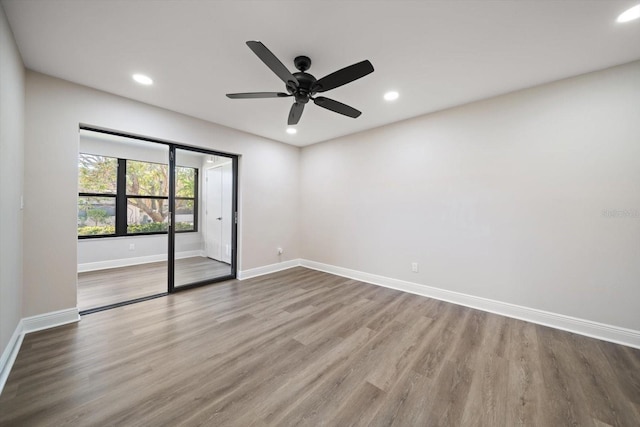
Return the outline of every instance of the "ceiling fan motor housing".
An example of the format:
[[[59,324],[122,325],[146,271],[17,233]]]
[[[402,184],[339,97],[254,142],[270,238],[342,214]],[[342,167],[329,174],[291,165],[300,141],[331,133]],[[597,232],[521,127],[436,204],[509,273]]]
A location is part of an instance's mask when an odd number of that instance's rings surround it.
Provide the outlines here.
[[[305,72],[298,72],[293,74],[299,82],[298,86],[293,92],[296,102],[307,103],[310,97],[313,93],[311,89],[313,84],[316,82],[316,78],[312,75]]]
[[[306,56],[297,56],[294,60],[294,66],[300,71],[292,75],[298,80],[298,84],[297,88],[292,88],[287,84],[287,90],[295,96],[296,102],[305,104],[308,103],[310,97],[313,93],[311,90],[312,86],[316,81],[316,77],[304,71],[309,69],[311,65],[311,59]]]

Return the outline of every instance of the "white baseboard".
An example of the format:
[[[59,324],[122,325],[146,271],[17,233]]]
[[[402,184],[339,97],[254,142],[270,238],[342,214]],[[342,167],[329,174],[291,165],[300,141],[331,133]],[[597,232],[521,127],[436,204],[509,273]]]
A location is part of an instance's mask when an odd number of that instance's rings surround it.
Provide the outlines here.
[[[2,393],[12,367],[15,361],[24,337],[22,320],[20,320],[0,358],[0,394]]]
[[[34,332],[80,321],[79,312],[77,308],[72,308],[70,309],[66,309],[25,318],[22,319],[23,329],[23,333],[27,333]]]
[[[280,271],[299,266],[301,265],[301,259],[293,259],[295,260],[290,260],[268,265],[246,270],[238,271],[237,279],[243,280],[268,274]]]
[[[77,308],[73,308],[44,314],[21,319],[16,328],[0,358],[0,393],[2,393],[4,386],[15,361],[21,345],[23,341],[25,334],[55,327],[79,321],[80,319],[79,313]]]
[[[155,255],[118,259],[78,264],[78,272],[86,272],[114,268],[151,263],[156,262],[167,261],[167,254],[159,254]],[[205,257],[204,251],[198,250],[194,250],[192,251],[185,251],[176,253],[176,259],[180,259],[192,257]]]
[[[640,349],[640,331],[605,324],[555,313],[465,294],[405,281],[372,274],[340,267],[302,259],[299,265],[309,268],[377,285],[423,296],[440,300],[538,324],[610,342]]]

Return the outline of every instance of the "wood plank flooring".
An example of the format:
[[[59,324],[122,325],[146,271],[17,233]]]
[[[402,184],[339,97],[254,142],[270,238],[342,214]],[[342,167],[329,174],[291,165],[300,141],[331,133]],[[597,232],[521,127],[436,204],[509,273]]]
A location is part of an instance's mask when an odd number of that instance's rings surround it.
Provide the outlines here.
[[[78,306],[81,311],[162,293],[167,292],[167,261],[123,267],[78,273]],[[175,267],[176,271],[175,280],[176,286],[178,286],[231,274],[231,265],[204,257],[191,257],[176,260]]]
[[[508,318],[302,268],[297,268],[244,281],[231,281],[85,316],[80,323],[27,335],[0,399],[0,426],[320,426],[518,426],[640,426],[640,351]]]
[[[231,275],[231,268],[230,264],[225,263],[206,257],[189,257],[191,258],[177,259],[175,262],[175,286],[178,287],[210,279]]]

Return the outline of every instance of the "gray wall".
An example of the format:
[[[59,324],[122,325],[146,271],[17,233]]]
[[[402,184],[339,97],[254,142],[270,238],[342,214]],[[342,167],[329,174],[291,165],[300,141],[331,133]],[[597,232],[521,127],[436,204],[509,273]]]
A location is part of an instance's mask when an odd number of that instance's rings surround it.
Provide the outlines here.
[[[640,61],[486,100],[304,148],[301,155],[302,257],[310,260],[603,323],[640,330],[640,78]],[[633,217],[610,217],[610,210],[626,210]],[[411,272],[410,263],[419,262],[419,273]]]
[[[4,351],[22,315],[22,212],[20,208],[20,199],[22,194],[23,180],[24,122],[25,85],[23,64],[2,7],[0,4],[0,355]]]
[[[26,255],[24,270],[24,316],[35,315],[76,306],[76,281],[77,241],[76,236],[78,127],[80,123],[241,155],[239,170],[240,192],[239,269],[244,270],[299,257],[298,242],[299,148],[240,132],[211,123],[29,71],[27,73],[25,155],[28,160],[25,165],[24,251]],[[285,247],[285,255],[278,257],[276,247]]]

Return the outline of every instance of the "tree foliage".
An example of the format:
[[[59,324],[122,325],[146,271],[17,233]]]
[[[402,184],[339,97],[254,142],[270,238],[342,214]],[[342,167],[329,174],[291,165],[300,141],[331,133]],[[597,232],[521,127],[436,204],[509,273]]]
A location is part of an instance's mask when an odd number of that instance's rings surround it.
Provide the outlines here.
[[[128,233],[135,234],[142,233],[165,232],[167,231],[167,223],[148,223],[146,224],[136,224],[128,226]],[[115,234],[115,227],[112,225],[103,225],[101,226],[82,226],[78,227],[78,236],[109,235]],[[186,222],[176,222],[176,231],[189,231],[193,230],[193,224]]]
[[[115,234],[115,226],[82,226],[78,228],[78,236],[103,235],[108,235]]]
[[[148,198],[127,198],[127,205],[138,209],[143,212],[155,223],[163,223],[167,218],[169,211],[167,204],[168,190],[169,190],[168,165],[164,164],[127,160],[126,165],[126,190],[128,196],[148,196]],[[116,194],[117,188],[118,162],[117,158],[81,153],[79,157],[79,191],[89,193],[101,193]],[[176,197],[195,197],[195,169],[177,166],[176,171]],[[87,216],[94,221],[96,226],[105,218],[99,219],[96,212],[92,218],[87,210]]]
[[[79,191],[90,193],[104,193],[115,194],[117,189],[117,159],[113,158],[89,154],[81,153],[79,156]]]
[[[103,209],[96,208],[92,208],[87,210],[87,217],[92,220],[94,221],[96,227],[100,224],[106,223],[109,216],[109,214]]]

